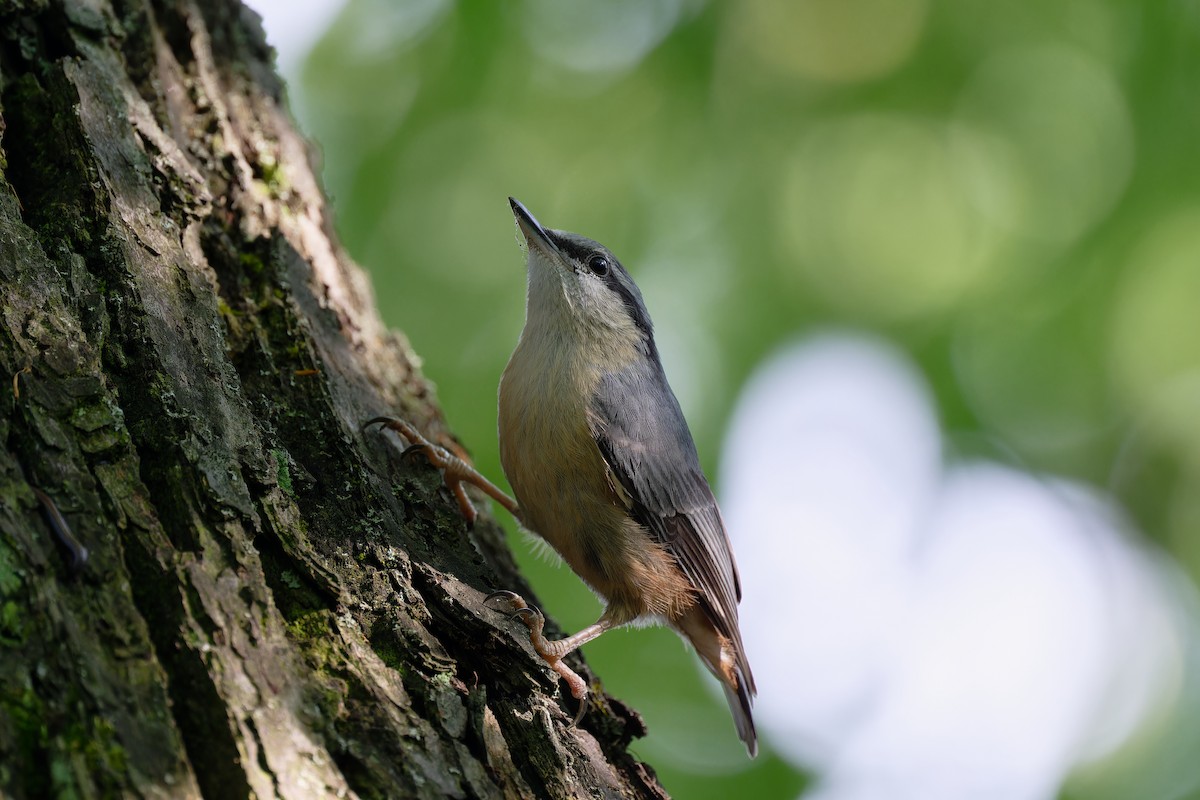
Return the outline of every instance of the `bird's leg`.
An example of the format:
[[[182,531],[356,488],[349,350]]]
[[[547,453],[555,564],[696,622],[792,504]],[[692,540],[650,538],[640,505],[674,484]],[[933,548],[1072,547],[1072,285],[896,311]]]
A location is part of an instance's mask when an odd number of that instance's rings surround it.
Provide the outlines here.
[[[404,453],[421,452],[434,466],[442,471],[446,483],[453,493],[469,527],[473,526],[478,513],[466,494],[463,483],[473,484],[502,505],[519,521],[520,511],[516,502],[471,466],[445,448],[434,444],[421,435],[412,425],[397,417],[381,416],[367,421],[363,428],[377,423],[397,432],[411,443]]]
[[[498,606],[501,602],[507,607],[506,612],[511,616],[520,618],[530,632],[530,640],[534,650],[567,684],[573,697],[580,701],[580,707],[572,724],[577,724],[586,709],[588,689],[586,681],[571,669],[563,660],[565,656],[613,627],[613,623],[604,617],[591,626],[563,639],[551,641],[543,635],[544,617],[537,609],[529,606],[523,598],[513,592],[502,590],[488,596],[483,603],[494,609],[501,610]]]

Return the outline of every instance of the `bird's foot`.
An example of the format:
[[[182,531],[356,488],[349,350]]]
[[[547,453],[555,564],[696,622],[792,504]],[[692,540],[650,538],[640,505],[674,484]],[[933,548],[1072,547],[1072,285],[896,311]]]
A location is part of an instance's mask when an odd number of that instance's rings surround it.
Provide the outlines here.
[[[494,610],[519,619],[529,630],[531,644],[534,650],[566,683],[572,695],[581,704],[571,725],[577,725],[587,708],[588,683],[566,664],[563,657],[578,646],[573,637],[555,641],[548,640],[543,633],[545,621],[543,614],[536,608],[528,605],[522,597],[510,591],[500,590],[485,598],[484,605]]]
[[[473,528],[478,513],[466,493],[464,483],[475,485],[506,508],[511,513],[519,518],[519,510],[516,502],[488,480],[473,467],[445,448],[430,442],[408,422],[399,418],[387,416],[379,416],[368,421],[362,426],[366,428],[373,424],[379,424],[398,433],[411,443],[402,453],[406,456],[419,452],[436,468],[442,471],[447,487],[452,491],[469,528]]]

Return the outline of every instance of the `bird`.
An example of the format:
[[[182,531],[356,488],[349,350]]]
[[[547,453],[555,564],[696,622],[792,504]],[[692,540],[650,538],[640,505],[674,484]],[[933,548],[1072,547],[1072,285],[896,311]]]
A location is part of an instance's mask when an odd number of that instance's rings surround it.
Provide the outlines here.
[[[587,684],[563,660],[564,656],[611,629],[633,623],[665,624],[689,643],[723,688],[738,734],[752,758],[758,751],[752,709],[756,686],[739,628],[738,607],[742,590],[730,540],[683,413],[665,375],[642,294],[624,266],[608,248],[582,235],[543,227],[524,205],[510,196],[509,203],[525,244],[527,273],[526,321],[499,385],[498,431],[502,467],[515,495],[515,501],[456,456],[424,439],[411,425],[390,416],[373,419],[397,430],[442,470],[470,524],[476,516],[461,483],[473,483],[508,509],[523,527],[547,542],[606,605],[596,623],[554,642],[543,636],[544,617],[515,593],[499,590],[484,602],[520,618],[528,628],[533,649],[565,682],[580,706],[577,722],[586,706]]]

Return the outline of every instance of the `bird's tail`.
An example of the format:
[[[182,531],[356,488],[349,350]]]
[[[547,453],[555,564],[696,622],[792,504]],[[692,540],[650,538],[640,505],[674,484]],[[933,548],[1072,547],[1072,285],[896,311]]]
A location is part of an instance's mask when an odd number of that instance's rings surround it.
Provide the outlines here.
[[[740,667],[735,666],[733,684],[718,673],[717,678],[721,680],[727,702],[730,708],[739,737],[745,744],[751,759],[757,755],[757,736],[752,714],[754,691],[750,681]]]
[[[695,608],[679,621],[678,628],[694,647],[704,664],[722,685],[739,736],[744,743],[751,758],[757,754],[757,736],[752,713],[753,699],[756,693],[756,687],[739,633],[735,629],[733,638],[723,635],[717,630],[709,616],[700,608]]]

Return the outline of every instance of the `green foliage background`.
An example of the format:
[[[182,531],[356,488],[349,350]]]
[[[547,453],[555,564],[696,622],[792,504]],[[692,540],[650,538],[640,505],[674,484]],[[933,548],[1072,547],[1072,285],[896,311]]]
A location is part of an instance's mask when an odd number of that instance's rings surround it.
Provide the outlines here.
[[[524,265],[505,197],[517,196],[548,226],[580,232],[609,244],[640,282],[659,331],[663,356],[711,476],[715,471],[724,423],[746,375],[784,338],[830,324],[876,332],[913,355],[932,384],[946,432],[990,442],[1023,467],[1071,476],[1111,490],[1147,532],[1195,574],[1200,567],[1200,96],[1200,4],[1194,2],[927,0],[567,1],[351,0],[307,61],[292,97],[306,127],[321,143],[341,237],[370,272],[387,322],[405,331],[424,358],[448,415],[484,472],[499,479],[495,388],[524,320]],[[680,798],[795,797],[803,779],[770,753],[746,763],[722,702],[704,687],[692,656],[664,630],[611,633],[585,649],[610,688],[646,713],[651,735],[638,747]],[[600,606],[568,571],[538,559],[516,533],[513,543],[550,613],[572,631],[593,621]]]

